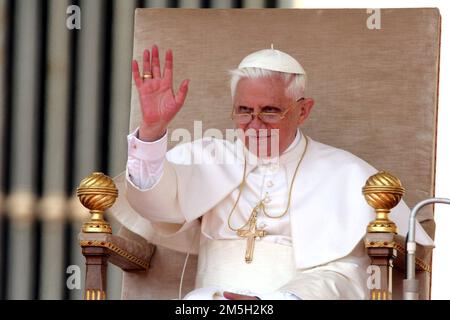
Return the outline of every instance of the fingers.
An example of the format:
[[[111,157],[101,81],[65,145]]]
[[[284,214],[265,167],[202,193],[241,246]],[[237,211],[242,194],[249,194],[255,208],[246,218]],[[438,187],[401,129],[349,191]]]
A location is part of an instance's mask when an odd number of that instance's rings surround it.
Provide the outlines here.
[[[176,106],[179,108],[184,104],[185,99],[187,95],[188,89],[189,80],[185,79],[181,84],[177,93],[175,97]]]
[[[135,60],[133,60],[132,63],[132,71],[134,80],[137,87],[140,87],[142,83],[142,79],[140,75],[138,62]]]
[[[143,70],[142,75],[147,74],[151,74],[154,79],[161,79],[161,70],[159,56],[159,50],[157,45],[153,45],[151,52],[147,49],[144,50],[143,55]],[[163,80],[169,87],[173,88],[173,54],[171,49],[166,51],[165,60],[164,70],[163,75]],[[133,75],[136,85],[139,86],[144,82],[140,76],[139,67],[137,63],[134,59],[132,67],[133,71]],[[187,83],[183,82],[180,88],[179,93],[180,94],[179,101],[183,102],[187,92]]]
[[[165,60],[164,72],[163,76],[167,84],[168,83],[172,88],[173,84],[173,54],[171,49],[170,49],[166,51]]]
[[[236,294],[230,292],[224,291],[223,294],[224,298],[228,299],[229,300],[235,300],[236,296]]]
[[[143,55],[143,74],[150,74],[151,72],[150,57],[150,53],[148,49],[145,49]]]
[[[230,292],[225,291],[223,294],[224,297],[229,300],[258,300],[258,298],[254,296],[243,295]]]
[[[155,45],[153,45],[152,50],[151,73],[152,71],[153,78],[160,78],[161,76],[160,67],[159,54],[158,47]]]

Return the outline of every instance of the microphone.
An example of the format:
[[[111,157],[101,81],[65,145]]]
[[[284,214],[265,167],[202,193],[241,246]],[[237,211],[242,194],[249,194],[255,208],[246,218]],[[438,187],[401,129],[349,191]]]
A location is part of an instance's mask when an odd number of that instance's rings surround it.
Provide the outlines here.
[[[406,262],[407,276],[405,280],[403,280],[403,300],[418,300],[419,294],[419,281],[415,277],[415,257],[416,253],[415,230],[415,219],[418,212],[424,207],[430,204],[439,203],[450,204],[450,199],[442,198],[432,198],[421,201],[416,205],[411,212],[409,222],[409,229],[406,242],[406,247],[407,253]]]

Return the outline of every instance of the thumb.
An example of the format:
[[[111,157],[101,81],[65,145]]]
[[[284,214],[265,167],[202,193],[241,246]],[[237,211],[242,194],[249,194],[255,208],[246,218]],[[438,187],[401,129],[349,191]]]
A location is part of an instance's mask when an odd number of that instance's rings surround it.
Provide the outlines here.
[[[184,103],[186,96],[187,96],[189,81],[188,79],[185,79],[181,84],[177,93],[175,97],[175,101],[178,108],[180,108]]]

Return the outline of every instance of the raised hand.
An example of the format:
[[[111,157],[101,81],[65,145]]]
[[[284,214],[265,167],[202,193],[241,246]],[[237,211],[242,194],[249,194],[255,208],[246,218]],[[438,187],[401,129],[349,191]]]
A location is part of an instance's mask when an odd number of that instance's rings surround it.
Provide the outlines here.
[[[143,75],[140,74],[138,62],[133,59],[132,66],[133,77],[139,94],[142,118],[139,130],[139,139],[146,141],[154,141],[162,137],[167,129],[168,125],[181,108],[185,100],[188,90],[189,81],[186,78],[181,84],[175,96],[173,89],[173,54],[171,50],[167,50],[165,57],[164,71],[161,76],[158,47],[153,45],[151,53],[151,62],[150,59],[150,53],[147,48],[143,54]]]

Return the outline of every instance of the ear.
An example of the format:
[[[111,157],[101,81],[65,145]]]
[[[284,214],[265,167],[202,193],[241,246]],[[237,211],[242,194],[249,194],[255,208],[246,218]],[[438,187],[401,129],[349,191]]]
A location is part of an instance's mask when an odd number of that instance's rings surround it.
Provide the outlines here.
[[[312,98],[306,98],[306,99],[300,102],[300,115],[298,119],[298,125],[300,125],[304,123],[308,117],[313,107],[315,102],[314,101]]]

